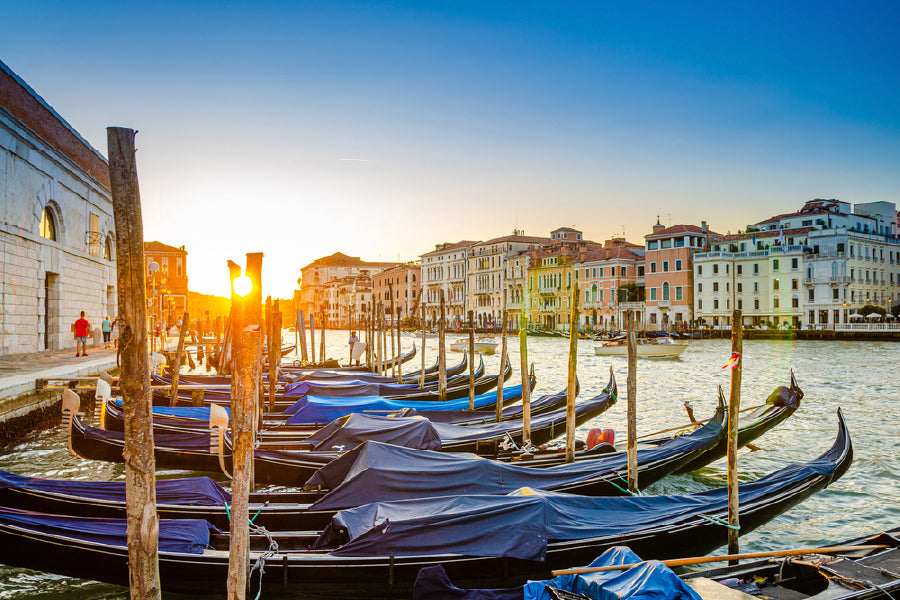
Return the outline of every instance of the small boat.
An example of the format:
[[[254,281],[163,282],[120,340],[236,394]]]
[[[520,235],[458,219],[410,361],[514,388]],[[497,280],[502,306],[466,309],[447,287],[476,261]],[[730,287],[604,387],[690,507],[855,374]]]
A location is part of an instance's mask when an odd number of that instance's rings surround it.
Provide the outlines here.
[[[589,498],[567,494],[524,490],[509,496],[466,495],[369,504],[336,513],[325,530],[275,531],[249,537],[250,561],[265,563],[252,584],[280,593],[333,598],[409,598],[419,569],[443,563],[449,577],[461,586],[508,587],[548,576],[550,570],[588,562],[610,547],[626,544],[649,559],[706,554],[727,542],[727,530],[721,523],[728,510],[727,489],[720,488],[684,496]],[[3,507],[0,511],[0,563],[122,585],[129,583],[126,520],[61,516]],[[852,444],[840,412],[838,435],[831,449],[808,463],[790,465],[759,480],[739,484],[741,534],[746,533],[766,523],[840,478],[852,462]],[[229,537],[200,519],[159,521],[159,577],[165,592],[214,594],[223,592],[227,575]]]
[[[477,337],[474,341],[474,346],[475,352],[482,354],[491,355],[495,353],[499,344],[494,337]],[[469,342],[468,338],[462,338],[450,344],[451,351],[458,352],[468,352],[469,348]]]
[[[677,357],[681,355],[688,346],[687,342],[673,340],[668,337],[660,337],[651,339],[641,339],[637,340],[637,353],[639,357]],[[612,356],[627,355],[628,351],[627,339],[621,339],[604,343],[594,347],[595,354],[602,356]]]

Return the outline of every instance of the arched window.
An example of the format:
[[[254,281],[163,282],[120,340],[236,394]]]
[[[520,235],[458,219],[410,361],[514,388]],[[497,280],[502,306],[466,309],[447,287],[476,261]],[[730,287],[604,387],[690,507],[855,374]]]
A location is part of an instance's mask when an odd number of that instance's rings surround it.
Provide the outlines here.
[[[109,235],[107,235],[105,243],[103,250],[103,258],[106,260],[112,260],[112,246],[111,239]]]
[[[664,282],[662,288],[662,300],[666,301],[670,299],[669,283],[668,282]]]
[[[832,263],[832,276],[837,278],[838,274],[838,264],[835,260]]]
[[[595,282],[592,286],[591,290],[592,302],[597,302],[598,300],[598,288],[596,283]]]
[[[41,237],[55,241],[57,240],[56,225],[53,215],[49,207],[45,207],[42,212],[39,231]]]

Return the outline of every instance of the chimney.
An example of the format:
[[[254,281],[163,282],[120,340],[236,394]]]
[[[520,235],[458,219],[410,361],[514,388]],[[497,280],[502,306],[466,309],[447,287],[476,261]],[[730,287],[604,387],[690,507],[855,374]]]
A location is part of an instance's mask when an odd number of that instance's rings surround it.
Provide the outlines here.
[[[708,226],[706,221],[704,220],[705,221],[701,221],[701,232],[705,234],[708,233]]]
[[[652,230],[654,234],[660,231],[665,228],[660,222],[659,218],[659,214],[657,217],[657,223],[653,225]]]

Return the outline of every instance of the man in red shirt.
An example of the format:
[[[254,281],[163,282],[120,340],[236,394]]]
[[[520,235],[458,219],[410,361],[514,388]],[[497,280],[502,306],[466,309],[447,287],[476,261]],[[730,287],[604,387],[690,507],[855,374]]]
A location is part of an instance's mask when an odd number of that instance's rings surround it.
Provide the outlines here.
[[[88,356],[86,352],[86,345],[91,326],[89,322],[85,317],[85,311],[80,312],[81,317],[74,323],[74,327],[76,342],[76,357],[84,356]]]

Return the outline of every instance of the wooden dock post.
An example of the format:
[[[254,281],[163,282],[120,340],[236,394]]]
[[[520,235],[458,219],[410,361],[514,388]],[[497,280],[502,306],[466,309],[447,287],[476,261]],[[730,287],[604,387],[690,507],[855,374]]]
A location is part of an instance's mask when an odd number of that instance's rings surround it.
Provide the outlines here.
[[[182,321],[182,327],[179,333],[179,339],[172,369],[172,380],[169,406],[175,406],[177,402],[178,385],[180,373],[181,359],[184,352],[185,335],[189,318],[189,312],[184,311]]]
[[[142,213],[135,160],[134,130],[110,126],[107,130],[110,180],[116,235],[116,244],[119,348],[121,352],[121,374],[119,383],[123,399],[124,421],[128,563],[131,599],[159,599],[161,595],[158,555],[159,520],[156,510],[154,441],[153,437],[150,376],[147,333]]]
[[[401,326],[401,320],[399,314],[400,309],[398,305],[398,313],[396,321],[397,352],[397,379],[399,384],[403,384],[402,365]]]
[[[507,345],[507,323],[506,300],[505,290],[503,293],[501,313],[502,317],[501,334],[501,351],[499,376],[497,386],[497,400],[495,414],[496,422],[501,423],[504,400],[504,379],[503,375],[507,359],[508,350]]]
[[[316,350],[315,323],[315,312],[313,311],[310,315],[310,359],[313,364],[317,363],[316,362]]]
[[[438,330],[439,344],[438,348],[439,374],[439,397],[441,401],[446,400],[447,390],[446,356],[445,337],[445,301],[444,290],[440,289],[440,306]]]
[[[272,323],[270,329],[272,333],[269,345],[269,366],[268,373],[269,395],[269,410],[274,412],[275,408],[276,389],[277,385],[280,360],[280,354],[282,342],[281,335],[281,313],[279,300],[275,298],[272,313]],[[274,357],[273,354],[273,346],[274,348]]]
[[[257,396],[255,405],[253,439],[257,438],[255,433],[262,428],[262,418],[265,398],[263,392],[261,363],[262,365],[262,337],[263,331],[261,326],[263,321],[262,306],[262,289],[261,276],[264,253],[259,252],[255,253],[246,253],[246,275],[252,282],[252,287],[245,300],[244,307],[244,321],[245,327],[251,327],[260,334],[254,372],[256,376],[256,384],[255,389]],[[251,475],[250,482],[251,491],[255,487],[255,479]],[[253,465],[251,460],[251,470]]]
[[[469,341],[468,345],[469,363],[469,386],[468,390],[469,404],[469,410],[474,410],[475,383],[474,372],[474,356],[475,352],[474,333],[474,314],[472,310],[468,310],[468,323]]]
[[[297,311],[298,316],[297,327],[299,338],[299,342],[301,353],[301,360],[304,364],[309,362],[309,357],[307,349],[306,330],[305,315],[304,311]]]
[[[320,351],[319,355],[320,357],[320,361],[324,363],[326,360],[326,347],[325,343],[326,321],[326,315],[324,307],[320,315]]]
[[[638,493],[637,450],[636,442],[637,438],[636,417],[636,378],[637,350],[634,311],[629,309],[626,314],[627,348],[628,355],[627,378],[627,440],[628,490],[633,493]]]
[[[571,299],[570,332],[567,380],[566,413],[566,463],[573,462],[575,457],[575,421],[577,377],[576,371],[577,363],[578,329],[579,314],[578,310],[579,298],[579,289],[577,283],[573,283]]]
[[[739,554],[739,485],[737,469],[738,425],[740,406],[742,370],[742,310],[734,310],[732,320],[732,358],[736,361],[732,365],[730,394],[728,416],[727,459],[728,513],[728,554]]]
[[[530,381],[528,365],[527,336],[527,317],[523,307],[520,313],[519,322],[520,369],[521,373],[522,389],[523,423],[523,446],[527,448],[531,445],[531,418],[530,395]]]
[[[390,313],[390,318],[387,323],[387,328],[389,332],[390,336],[391,360],[391,376],[396,377],[395,345],[394,340],[394,328],[393,323],[395,306],[394,301],[393,286],[392,282],[388,282],[388,286],[390,301],[389,307]],[[398,346],[399,344],[399,338],[398,340]]]
[[[419,388],[424,390],[426,365],[425,354],[426,335],[425,328],[425,303],[422,301],[421,296],[422,292],[420,290],[419,297],[419,301],[421,304],[421,315],[422,315],[420,324],[421,336],[421,364],[419,382]]]
[[[377,372],[380,376],[384,374],[384,366],[383,355],[384,351],[383,344],[383,307],[382,302],[379,301],[376,305],[376,314],[375,318],[376,334],[376,341],[377,347],[376,351],[377,359]]]

